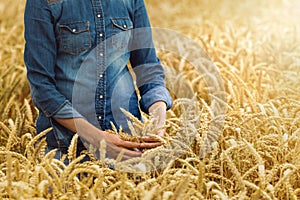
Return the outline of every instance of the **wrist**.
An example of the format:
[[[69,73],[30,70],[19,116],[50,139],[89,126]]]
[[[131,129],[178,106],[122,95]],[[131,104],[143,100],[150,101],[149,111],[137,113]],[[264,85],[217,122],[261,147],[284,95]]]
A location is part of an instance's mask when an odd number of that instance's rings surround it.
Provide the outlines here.
[[[154,112],[156,109],[157,111],[157,109],[166,111],[167,107],[167,104],[163,101],[158,101],[154,103],[150,106],[148,110],[150,114]]]

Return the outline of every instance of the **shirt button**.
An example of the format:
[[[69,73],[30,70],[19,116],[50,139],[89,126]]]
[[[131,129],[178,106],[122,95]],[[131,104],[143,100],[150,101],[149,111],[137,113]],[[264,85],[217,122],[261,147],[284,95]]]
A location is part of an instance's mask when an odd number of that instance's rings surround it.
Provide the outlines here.
[[[102,57],[103,55],[103,53],[98,54]]]
[[[98,119],[101,120],[102,118],[102,116],[99,116]]]
[[[72,29],[72,32],[76,32],[76,29]]]
[[[128,27],[126,26],[128,25],[123,25],[124,28]]]
[[[101,74],[98,76],[101,78],[104,76]]]
[[[98,96],[101,98],[99,99],[103,99],[103,95]]]
[[[101,14],[98,14],[97,17],[100,18],[101,16]]]
[[[102,37],[103,37],[103,33],[100,33],[99,36]]]

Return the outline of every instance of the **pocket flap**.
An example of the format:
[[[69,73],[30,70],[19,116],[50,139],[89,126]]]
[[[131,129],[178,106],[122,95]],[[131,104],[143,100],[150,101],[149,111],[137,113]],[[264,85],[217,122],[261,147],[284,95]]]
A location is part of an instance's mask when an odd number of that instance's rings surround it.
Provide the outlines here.
[[[118,28],[123,30],[125,31],[133,28],[133,25],[131,20],[127,18],[112,18],[111,20],[114,26],[118,27]]]
[[[89,22],[78,22],[74,23],[66,24],[61,24],[58,26],[62,29],[70,32],[76,34],[90,30],[89,29]]]

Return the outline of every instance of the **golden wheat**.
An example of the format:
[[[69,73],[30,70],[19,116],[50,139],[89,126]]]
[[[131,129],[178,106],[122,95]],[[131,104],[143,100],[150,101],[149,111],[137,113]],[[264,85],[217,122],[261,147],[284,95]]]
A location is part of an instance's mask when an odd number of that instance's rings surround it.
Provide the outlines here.
[[[146,151],[141,158],[121,162],[121,154],[117,160],[105,158],[105,142],[101,143],[101,155],[99,160],[90,152],[83,152],[81,156],[76,157],[76,143],[79,138],[75,135],[66,155],[60,160],[55,159],[56,150],[45,153],[46,142],[43,138],[50,129],[36,135],[35,130],[35,122],[38,110],[33,106],[30,97],[23,60],[24,40],[21,36],[23,32],[23,21],[24,1],[17,0],[13,2],[5,1],[0,2],[0,101],[1,105],[0,110],[0,199],[166,199],[300,199],[300,77],[300,49],[299,2],[295,0],[238,1],[220,0],[205,1],[201,0],[174,1],[168,0],[163,2],[158,0],[146,1],[151,21],[154,26],[174,29],[187,36],[204,49],[195,57],[194,52],[200,52],[193,46],[185,46],[185,40],[167,38],[171,46],[178,54],[157,48],[167,75],[166,82],[174,99],[174,104],[171,110],[167,112],[166,137],[161,140],[164,145],[158,148]],[[215,124],[221,120],[215,118],[214,101],[223,101],[211,91],[210,78],[201,68],[213,69],[210,59],[216,65],[223,80],[226,97],[226,110],[222,132]],[[127,135],[113,126],[112,134],[119,134],[122,139],[141,142],[143,136],[157,133],[156,120],[143,114],[144,124],[127,112],[123,111],[131,121],[127,121],[133,136]],[[205,145],[211,146],[211,142],[217,142],[209,154],[201,157]],[[91,161],[80,163],[85,156],[91,157]],[[110,165],[130,173],[109,169]],[[195,60],[201,63],[201,67],[192,65]],[[69,160],[69,166],[64,164],[65,159]],[[161,40],[166,39],[162,34]]]

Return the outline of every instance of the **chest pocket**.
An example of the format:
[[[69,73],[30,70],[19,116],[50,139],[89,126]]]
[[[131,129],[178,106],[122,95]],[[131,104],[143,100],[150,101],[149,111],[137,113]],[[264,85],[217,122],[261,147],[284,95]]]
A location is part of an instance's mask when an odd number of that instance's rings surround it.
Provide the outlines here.
[[[131,20],[128,18],[111,18],[112,26],[112,37],[111,42],[112,40],[112,45],[119,50],[124,50],[128,45],[130,40],[131,34],[130,28],[131,29],[133,28],[133,24]]]
[[[60,34],[59,45],[60,50],[61,50],[67,53],[74,54],[78,54],[83,52],[87,50],[91,47],[91,38],[90,33],[89,22],[76,22],[74,23],[64,24],[60,24],[59,27]]]

